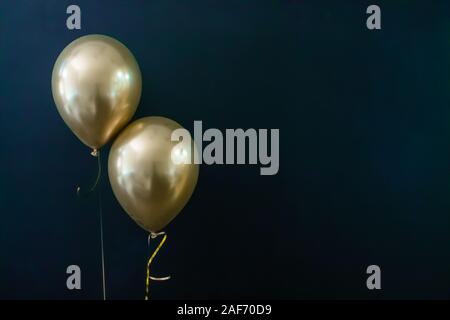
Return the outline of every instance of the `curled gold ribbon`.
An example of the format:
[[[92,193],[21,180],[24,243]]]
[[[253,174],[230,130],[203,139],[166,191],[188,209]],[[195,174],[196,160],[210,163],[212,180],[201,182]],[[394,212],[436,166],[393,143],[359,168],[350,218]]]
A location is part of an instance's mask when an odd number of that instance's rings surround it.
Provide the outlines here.
[[[168,276],[164,277],[154,277],[150,276],[150,266],[153,260],[160,249],[166,240],[168,235],[164,232],[155,233],[151,232],[148,238],[148,243],[150,246],[150,240],[155,238],[161,235],[163,235],[163,237],[161,241],[156,248],[148,260],[147,264],[146,283],[146,289],[145,300],[149,300],[149,288],[150,280],[157,281],[163,281],[168,280],[172,277]]]

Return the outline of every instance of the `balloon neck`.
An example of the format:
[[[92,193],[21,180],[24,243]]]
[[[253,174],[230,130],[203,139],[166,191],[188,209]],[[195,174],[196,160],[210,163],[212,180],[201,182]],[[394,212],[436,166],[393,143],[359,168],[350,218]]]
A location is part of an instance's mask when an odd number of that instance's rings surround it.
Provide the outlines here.
[[[94,148],[91,153],[92,156],[97,157],[98,155],[98,149]]]

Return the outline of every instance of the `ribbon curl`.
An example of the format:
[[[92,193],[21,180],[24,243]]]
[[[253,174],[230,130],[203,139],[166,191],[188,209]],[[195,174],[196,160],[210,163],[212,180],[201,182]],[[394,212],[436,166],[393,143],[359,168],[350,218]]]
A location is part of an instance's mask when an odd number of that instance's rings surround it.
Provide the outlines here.
[[[162,277],[154,277],[150,275],[150,266],[156,255],[166,240],[168,235],[164,232],[155,233],[151,232],[149,235],[148,240],[148,244],[150,247],[150,240],[155,238],[161,235],[163,235],[163,237],[161,241],[156,248],[154,252],[153,252],[148,260],[147,264],[146,283],[146,287],[145,300],[149,300],[149,288],[150,280],[157,281],[165,281],[170,279],[171,277],[170,276]]]

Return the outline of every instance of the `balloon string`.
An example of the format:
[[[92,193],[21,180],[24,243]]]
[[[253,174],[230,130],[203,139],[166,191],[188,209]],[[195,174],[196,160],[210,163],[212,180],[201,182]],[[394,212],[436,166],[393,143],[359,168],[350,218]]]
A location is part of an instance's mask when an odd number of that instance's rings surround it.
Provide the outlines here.
[[[148,240],[148,244],[150,247],[150,239],[153,239],[161,235],[164,235],[161,241],[158,245],[157,247],[148,260],[147,264],[146,285],[146,289],[145,300],[149,300],[149,288],[150,280],[159,281],[163,281],[168,280],[172,277],[168,276],[164,277],[154,277],[150,276],[150,266],[153,260],[160,249],[166,240],[168,235],[164,232],[154,233],[153,232],[149,235]]]
[[[106,300],[106,290],[105,269],[105,264],[104,243],[103,222],[103,213],[101,195],[101,187],[98,191],[99,208],[100,228],[101,251],[101,257],[102,277],[102,284],[103,300]]]
[[[98,190],[98,197],[99,219],[100,224],[101,258],[102,280],[102,290],[103,300],[106,300],[106,291],[105,268],[105,264],[104,243],[103,220],[103,213],[101,195],[101,190]],[[85,192],[84,188],[77,187],[77,196],[86,196],[91,194],[96,188],[101,178],[102,171],[100,151],[101,150],[95,149],[91,153],[92,156],[97,157],[97,163],[98,167],[97,176],[94,182],[91,187],[89,187]]]
[[[101,175],[101,163],[100,150],[94,149],[93,150],[91,153],[94,157],[97,157],[98,163],[98,169],[97,176],[93,184],[85,191],[84,188],[82,190],[78,185],[77,190],[77,195],[80,196],[86,196],[92,193],[96,188],[99,182]]]

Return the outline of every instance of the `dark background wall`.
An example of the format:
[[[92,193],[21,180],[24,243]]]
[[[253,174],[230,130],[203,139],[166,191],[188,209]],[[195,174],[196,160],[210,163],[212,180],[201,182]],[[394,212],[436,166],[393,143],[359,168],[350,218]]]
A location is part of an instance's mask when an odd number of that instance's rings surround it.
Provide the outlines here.
[[[50,85],[52,66],[58,54],[70,42],[83,34],[100,33],[118,38],[135,54],[143,74],[143,97],[134,119],[151,114],[173,118],[192,131],[193,120],[203,120],[204,128],[280,128],[280,174],[260,177],[258,166],[202,166],[198,186],[189,204],[168,228],[169,240],[153,265],[155,275],[172,274],[172,281],[151,284],[153,298],[450,298],[450,3],[446,1],[217,1],[81,1],[0,1],[0,298],[101,298],[101,275],[97,198],[77,199],[75,185],[88,183],[95,175],[96,161],[65,125],[53,104]],[[116,299],[143,299],[148,236],[123,211],[112,194],[107,177],[103,175],[102,196],[105,219],[105,237],[108,298]],[[382,31],[366,30],[366,7],[373,2],[382,7]],[[76,264],[82,268],[82,291],[69,291],[65,288],[67,265]],[[82,30],[70,31],[65,27],[67,5],[77,3],[82,10]],[[375,263],[382,268],[382,291],[366,290],[366,267]]]

